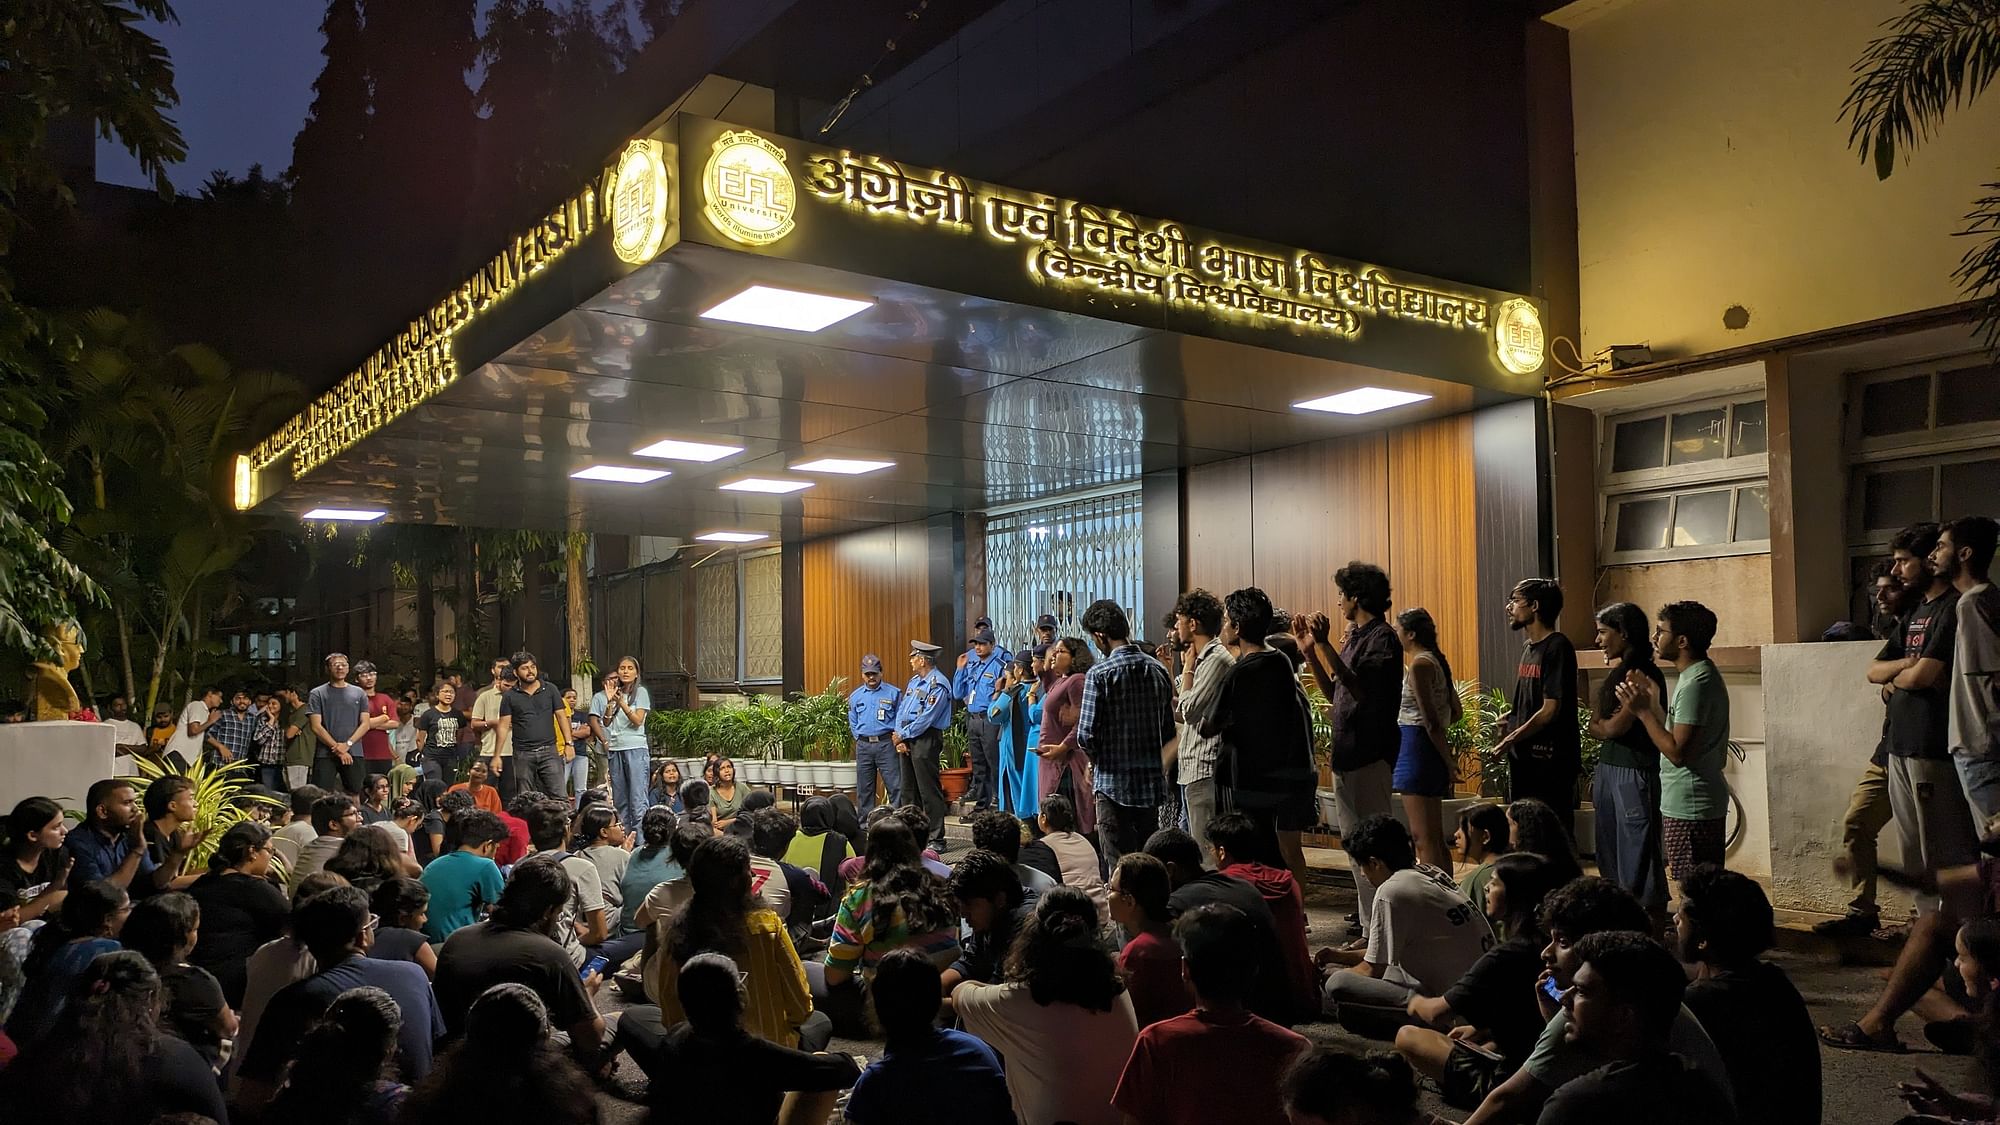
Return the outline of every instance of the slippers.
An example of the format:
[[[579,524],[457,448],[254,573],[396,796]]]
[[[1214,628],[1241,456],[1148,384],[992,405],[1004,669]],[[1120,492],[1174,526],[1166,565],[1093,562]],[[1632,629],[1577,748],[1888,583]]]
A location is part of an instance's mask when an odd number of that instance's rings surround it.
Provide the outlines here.
[[[1880,1040],[1871,1037],[1856,1023],[1850,1023],[1840,1027],[1822,1026],[1817,1030],[1820,1040],[1827,1045],[1840,1049],[1896,1054],[1907,1054],[1908,1048],[1900,1039]]]

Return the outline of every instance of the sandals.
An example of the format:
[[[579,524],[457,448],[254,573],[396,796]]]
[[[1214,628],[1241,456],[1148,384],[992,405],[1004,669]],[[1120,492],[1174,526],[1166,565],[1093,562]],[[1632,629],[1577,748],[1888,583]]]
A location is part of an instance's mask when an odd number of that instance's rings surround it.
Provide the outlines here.
[[[1851,1023],[1838,1027],[1822,1025],[1818,1030],[1819,1039],[1827,1045],[1839,1049],[1892,1054],[1905,1054],[1909,1050],[1901,1040],[1893,1037],[1886,1041],[1876,1039],[1870,1036],[1856,1023]]]

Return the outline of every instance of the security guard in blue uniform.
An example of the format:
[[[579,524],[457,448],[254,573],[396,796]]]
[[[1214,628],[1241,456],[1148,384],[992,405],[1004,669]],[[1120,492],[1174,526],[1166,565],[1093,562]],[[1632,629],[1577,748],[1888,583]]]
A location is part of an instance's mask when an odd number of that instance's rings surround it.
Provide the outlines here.
[[[947,809],[940,782],[942,733],[951,723],[953,698],[948,680],[936,669],[940,646],[912,640],[908,659],[912,675],[904,690],[896,718],[893,739],[897,751],[905,756],[901,773],[902,784],[899,804],[922,805],[934,834],[930,845],[941,852],[945,845],[945,820]]]
[[[1043,614],[1036,621],[1037,645],[1049,645],[1055,643],[1058,629],[1058,620],[1053,614]]]
[[[972,649],[965,663],[958,669],[952,685],[954,699],[967,707],[967,750],[972,773],[969,790],[976,811],[994,806],[998,793],[999,763],[999,729],[987,714],[1010,659],[995,643],[991,629],[981,628],[972,637]]]
[[[889,800],[894,801],[900,797],[898,755],[892,739],[901,692],[882,680],[883,665],[879,656],[871,653],[863,657],[861,664],[863,684],[850,694],[848,710],[850,730],[855,742],[856,794],[859,813],[864,820],[876,803],[876,788],[878,775]]]

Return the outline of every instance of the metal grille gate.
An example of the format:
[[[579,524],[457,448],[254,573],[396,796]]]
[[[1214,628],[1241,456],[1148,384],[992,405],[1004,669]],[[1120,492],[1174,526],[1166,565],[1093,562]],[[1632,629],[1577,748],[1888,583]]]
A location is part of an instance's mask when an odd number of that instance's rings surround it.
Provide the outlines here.
[[[1158,633],[1137,617],[1142,601],[1142,552],[1141,493],[1134,488],[1075,500],[1007,511],[990,517],[986,528],[987,610],[993,620],[997,640],[1011,648],[1032,638],[1034,621],[1045,612],[1057,617],[1059,636],[1079,636],[1078,620],[1092,601],[1108,597],[1124,607],[1136,637]]]

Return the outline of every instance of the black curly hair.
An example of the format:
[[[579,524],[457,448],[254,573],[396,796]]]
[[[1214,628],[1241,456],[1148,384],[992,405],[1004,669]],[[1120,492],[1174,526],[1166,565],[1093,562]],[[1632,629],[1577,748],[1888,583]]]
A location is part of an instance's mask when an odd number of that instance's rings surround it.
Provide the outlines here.
[[[1126,991],[1110,946],[1102,933],[1095,903],[1077,888],[1058,886],[1042,894],[1009,953],[1005,967],[1006,981],[1023,983],[1038,1006],[1065,1001],[1091,1011],[1110,1012],[1117,996]]]

